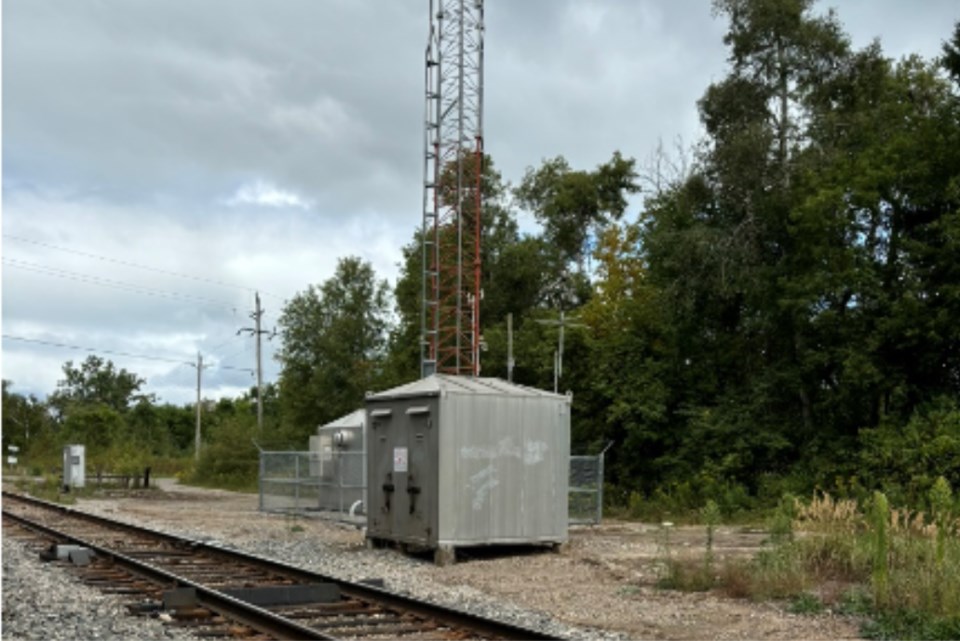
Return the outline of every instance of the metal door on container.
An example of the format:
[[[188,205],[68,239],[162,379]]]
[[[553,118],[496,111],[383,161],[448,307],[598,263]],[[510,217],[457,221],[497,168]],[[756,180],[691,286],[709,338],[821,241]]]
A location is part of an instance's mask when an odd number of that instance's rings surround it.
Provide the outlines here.
[[[388,409],[375,409],[370,412],[371,420],[371,430],[368,454],[371,458],[369,464],[368,481],[368,530],[371,535],[392,538],[396,535],[396,526],[394,522],[396,486],[393,469],[393,454],[395,446],[396,431],[393,422],[393,412]]]
[[[395,476],[397,480],[397,514],[395,523],[399,526],[397,533],[404,540],[431,543],[435,540],[435,508],[436,476],[435,436],[429,406],[421,404],[407,406],[396,419],[398,436],[394,462]]]
[[[432,520],[433,489],[425,482],[430,469],[430,439],[426,429],[430,425],[426,407],[410,407],[373,411],[372,438],[371,448],[375,455],[372,462],[374,473],[368,493],[371,499],[370,532],[390,539],[426,543],[430,541],[433,530]]]

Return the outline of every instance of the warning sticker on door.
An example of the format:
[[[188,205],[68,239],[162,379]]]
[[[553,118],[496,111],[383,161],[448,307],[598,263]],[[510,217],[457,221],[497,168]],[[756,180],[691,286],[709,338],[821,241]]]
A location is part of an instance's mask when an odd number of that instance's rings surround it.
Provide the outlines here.
[[[404,447],[395,447],[393,453],[393,472],[408,472],[408,448]]]

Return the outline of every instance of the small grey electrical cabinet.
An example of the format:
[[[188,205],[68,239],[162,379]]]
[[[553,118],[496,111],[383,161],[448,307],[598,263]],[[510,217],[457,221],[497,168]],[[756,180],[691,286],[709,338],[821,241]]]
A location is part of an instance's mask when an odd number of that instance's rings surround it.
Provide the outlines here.
[[[64,445],[63,454],[63,483],[64,487],[70,487],[83,488],[85,485],[85,445]]]

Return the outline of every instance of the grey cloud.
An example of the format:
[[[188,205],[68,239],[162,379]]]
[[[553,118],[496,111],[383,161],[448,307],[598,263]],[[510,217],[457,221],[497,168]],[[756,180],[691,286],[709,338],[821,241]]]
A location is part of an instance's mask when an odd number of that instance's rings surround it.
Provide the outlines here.
[[[192,191],[195,196],[213,196],[209,187],[235,186],[256,175],[307,194],[335,212],[355,201],[365,182],[382,175],[385,160],[394,168],[402,165],[397,137],[406,132],[415,168],[419,91],[400,91],[397,78],[407,75],[412,88],[419,82],[419,38],[407,38],[409,61],[385,47],[379,58],[363,48],[383,45],[382,39],[357,37],[369,25],[368,35],[414,25],[395,9],[374,17],[370,8],[347,3],[279,3],[280,9],[267,11],[264,3],[216,3],[101,3],[97,11],[82,3],[39,3],[18,3],[6,14],[8,58],[30,60],[30,65],[6,65],[4,80],[7,102],[5,143],[14,176],[44,173],[61,182],[96,183],[109,193],[128,194]],[[380,178],[379,189],[359,196],[387,209],[398,194],[385,191],[407,181]],[[399,122],[395,112],[406,107],[408,116]]]

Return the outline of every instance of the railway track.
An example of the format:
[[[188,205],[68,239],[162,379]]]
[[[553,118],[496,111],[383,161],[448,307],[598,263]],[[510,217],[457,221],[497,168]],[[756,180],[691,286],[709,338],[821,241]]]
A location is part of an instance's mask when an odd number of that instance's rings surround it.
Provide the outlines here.
[[[3,495],[3,523],[6,534],[28,539],[39,550],[73,569],[84,583],[128,597],[131,614],[159,616],[175,625],[189,625],[201,636],[264,639],[544,639],[554,638],[532,630],[389,592],[375,585],[344,581],[276,561],[175,536],[5,491]]]

